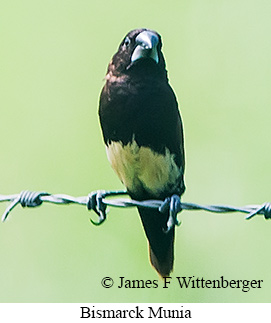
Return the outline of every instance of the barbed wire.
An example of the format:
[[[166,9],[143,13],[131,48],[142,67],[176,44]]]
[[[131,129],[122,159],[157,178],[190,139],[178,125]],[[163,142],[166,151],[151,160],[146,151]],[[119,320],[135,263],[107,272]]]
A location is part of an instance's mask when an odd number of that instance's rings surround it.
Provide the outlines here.
[[[105,221],[107,212],[107,206],[124,208],[131,207],[136,207],[156,209],[162,213],[166,212],[170,213],[168,224],[168,229],[178,223],[176,217],[177,214],[183,210],[202,210],[215,213],[226,213],[239,212],[248,214],[245,219],[250,219],[257,215],[263,215],[265,219],[271,219],[271,203],[265,203],[261,205],[249,205],[241,207],[237,207],[225,205],[202,205],[194,203],[181,202],[179,197],[175,195],[162,201],[163,200],[152,200],[138,201],[126,198],[108,199],[108,197],[127,195],[127,191],[107,191],[102,190],[92,192],[86,196],[76,197],[64,194],[50,194],[46,192],[41,192],[23,191],[19,194],[7,195],[0,195],[0,202],[11,202],[5,210],[2,216],[2,223],[6,220],[11,211],[19,204],[23,207],[35,207],[39,206],[43,203],[62,204],[77,204],[86,206],[88,210],[92,210],[100,217],[98,222],[91,221],[94,225],[99,225]]]

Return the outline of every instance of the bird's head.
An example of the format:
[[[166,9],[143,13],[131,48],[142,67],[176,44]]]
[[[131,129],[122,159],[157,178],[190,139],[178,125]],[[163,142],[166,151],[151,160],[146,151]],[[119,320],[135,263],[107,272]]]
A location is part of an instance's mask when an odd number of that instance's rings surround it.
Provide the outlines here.
[[[165,68],[165,61],[161,50],[162,46],[161,36],[155,31],[143,28],[144,29],[136,29],[129,32],[124,38],[119,46],[117,53],[113,56],[112,60],[109,65],[108,72],[110,72],[116,76],[125,74],[126,75],[132,73],[142,73],[146,74],[148,71],[156,73],[158,72],[162,73],[166,73]]]

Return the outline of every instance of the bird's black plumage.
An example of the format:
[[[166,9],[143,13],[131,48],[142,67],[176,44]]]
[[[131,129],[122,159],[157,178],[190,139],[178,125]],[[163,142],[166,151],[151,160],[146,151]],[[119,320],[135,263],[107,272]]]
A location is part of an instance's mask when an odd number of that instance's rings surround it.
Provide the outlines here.
[[[184,169],[184,152],[182,123],[175,94],[169,84],[163,55],[161,51],[162,43],[160,35],[154,31],[146,29],[137,29],[128,33],[121,43],[118,50],[109,64],[105,84],[101,93],[99,111],[100,121],[109,159],[113,168],[127,189],[131,197],[138,200],[153,199],[164,199],[175,194],[182,195],[185,189],[183,177]],[[173,249],[174,237],[174,227],[170,232],[165,233],[168,216],[157,211],[139,208],[140,216],[149,242],[151,262],[160,275],[166,276],[172,271],[174,255]]]

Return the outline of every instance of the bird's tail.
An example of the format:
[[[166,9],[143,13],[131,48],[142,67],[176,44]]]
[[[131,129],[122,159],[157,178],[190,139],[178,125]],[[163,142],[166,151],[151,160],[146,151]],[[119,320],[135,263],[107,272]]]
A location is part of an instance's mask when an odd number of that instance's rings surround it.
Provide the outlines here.
[[[149,249],[150,259],[151,263],[159,274],[163,277],[169,276],[169,275],[173,268],[174,258],[174,238],[175,228],[173,227],[170,231],[166,233],[165,231],[167,227],[166,225],[168,217],[167,215],[163,214],[156,210],[143,208],[138,208],[145,232],[149,242]]]

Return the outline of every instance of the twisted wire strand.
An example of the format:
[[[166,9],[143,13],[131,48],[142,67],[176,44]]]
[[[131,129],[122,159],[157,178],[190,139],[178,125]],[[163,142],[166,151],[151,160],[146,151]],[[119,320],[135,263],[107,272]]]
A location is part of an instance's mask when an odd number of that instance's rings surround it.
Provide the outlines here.
[[[9,195],[0,195],[0,202],[11,202],[6,209],[2,216],[2,223],[6,220],[10,212],[19,204],[23,207],[35,207],[40,206],[43,202],[55,204],[74,204],[85,205],[88,210],[92,210],[96,212],[100,218],[98,224],[91,220],[92,223],[100,225],[106,218],[106,210],[107,206],[124,208],[131,207],[139,207],[157,209],[161,212],[169,209],[170,207],[168,199],[164,201],[160,200],[150,200],[140,201],[124,198],[106,199],[110,197],[122,195],[127,195],[127,191],[95,191],[86,196],[75,197],[64,194],[50,194],[46,192],[42,192],[22,191],[21,193]],[[180,202],[180,206],[177,212],[178,213],[183,210],[202,210],[214,213],[227,213],[238,212],[247,214],[246,219],[250,219],[257,215],[264,215],[265,219],[271,219],[271,203],[265,203],[261,205],[249,205],[241,207],[237,207],[225,205],[202,205],[194,203]]]

